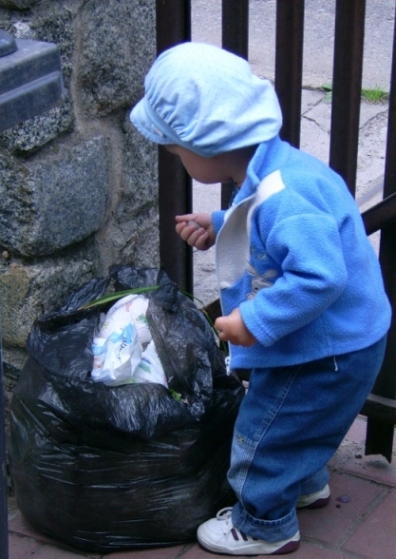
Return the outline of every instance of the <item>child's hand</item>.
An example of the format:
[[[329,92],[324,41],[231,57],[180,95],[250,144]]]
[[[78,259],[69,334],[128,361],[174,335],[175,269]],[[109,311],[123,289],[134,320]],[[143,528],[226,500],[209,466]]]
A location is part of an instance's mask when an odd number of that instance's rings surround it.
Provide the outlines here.
[[[215,235],[210,214],[202,213],[196,213],[194,214],[188,214],[175,217],[177,223],[176,226],[176,231],[184,241],[186,241],[189,245],[201,250],[208,250],[215,242]]]
[[[254,345],[257,341],[255,337],[250,332],[246,327],[242,319],[239,309],[234,309],[227,317],[219,317],[215,322],[215,328],[217,329],[219,338],[222,341],[228,341],[235,345],[239,345],[247,347]]]

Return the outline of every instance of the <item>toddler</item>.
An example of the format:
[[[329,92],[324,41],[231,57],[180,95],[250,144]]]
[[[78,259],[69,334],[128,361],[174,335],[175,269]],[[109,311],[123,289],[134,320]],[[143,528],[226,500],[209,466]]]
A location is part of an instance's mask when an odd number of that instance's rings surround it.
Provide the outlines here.
[[[236,503],[199,526],[197,536],[201,545],[212,552],[233,555],[283,554],[296,550],[300,540],[297,509],[323,507],[330,501],[329,475],[326,465],[344,437],[371,390],[383,360],[391,313],[384,289],[378,260],[368,239],[356,204],[342,178],[321,161],[281,140],[279,134],[282,122],[280,107],[271,83],[254,75],[244,59],[209,44],[184,43],[161,53],[146,76],[144,98],[133,108],[130,118],[135,127],[147,138],[178,156],[191,177],[205,184],[234,181],[239,190],[229,210],[176,216],[176,230],[184,241],[202,251],[216,244],[216,265],[222,312],[215,324],[221,340],[229,342],[231,368],[252,369],[247,394],[242,403],[235,424],[228,480],[236,495]]]

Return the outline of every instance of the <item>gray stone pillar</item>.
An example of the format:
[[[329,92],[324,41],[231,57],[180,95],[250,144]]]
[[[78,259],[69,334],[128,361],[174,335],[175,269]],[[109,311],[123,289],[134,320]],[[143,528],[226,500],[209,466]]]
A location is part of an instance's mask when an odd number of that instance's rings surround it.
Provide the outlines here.
[[[61,305],[71,292],[94,276],[104,275],[111,264],[132,264],[138,266],[159,266],[159,248],[157,188],[157,149],[136,133],[129,122],[129,110],[142,95],[144,77],[155,56],[155,0],[61,0],[0,0],[0,28],[19,38],[27,38],[56,43],[61,53],[62,71],[67,94],[60,106],[0,134],[0,305],[3,328],[5,377],[13,377],[23,363],[24,346],[33,321],[36,317]]]

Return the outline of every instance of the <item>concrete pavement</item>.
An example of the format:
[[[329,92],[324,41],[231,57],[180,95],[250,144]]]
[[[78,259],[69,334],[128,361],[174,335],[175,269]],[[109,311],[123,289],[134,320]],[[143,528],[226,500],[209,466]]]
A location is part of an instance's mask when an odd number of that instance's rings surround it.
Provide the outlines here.
[[[335,0],[305,0],[304,58],[303,79],[303,87],[318,88],[325,83],[331,82],[333,61]],[[389,83],[395,9],[395,0],[366,0],[366,16],[363,73],[363,87],[372,88],[377,85],[388,91]],[[259,75],[274,80],[274,61],[276,0],[249,0],[249,60],[255,72]],[[210,0],[192,0],[192,37],[194,41],[200,41],[221,46],[221,2]]]

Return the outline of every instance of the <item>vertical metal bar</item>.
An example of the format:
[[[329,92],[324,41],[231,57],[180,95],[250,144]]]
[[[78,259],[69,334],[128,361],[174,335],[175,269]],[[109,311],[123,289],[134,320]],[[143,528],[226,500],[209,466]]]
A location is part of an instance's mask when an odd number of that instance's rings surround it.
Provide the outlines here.
[[[396,275],[396,260],[395,256],[396,236],[396,223],[394,222],[382,229],[381,234],[379,259],[381,264],[385,286],[393,311],[393,316],[390,330],[388,334],[388,340],[386,353],[383,365],[373,390],[374,394],[394,399],[396,398]],[[389,110],[384,185],[384,196],[390,196],[396,192],[396,160],[395,156],[396,150],[396,12],[395,17],[392,62],[392,70],[390,87]],[[383,454],[391,463],[394,432],[394,425],[380,423],[368,418],[368,428],[366,440],[366,454]]]
[[[177,44],[191,40],[191,13],[190,0],[156,0],[156,27],[157,55],[165,50]]]
[[[2,348],[1,323],[0,326],[0,559],[8,559],[8,522],[7,499],[7,488],[6,465],[6,443],[5,420],[4,398],[3,381],[2,356]]]
[[[275,70],[275,86],[283,113],[283,125],[281,131],[281,137],[296,147],[300,146],[301,110],[303,51],[304,19],[304,0],[277,0],[276,27],[276,47]]]
[[[330,149],[330,166],[344,178],[352,194],[355,195],[358,145],[360,106],[363,58],[365,11],[365,0],[337,0],[336,5],[335,36],[333,79]]]
[[[396,297],[396,255],[395,251],[396,241],[396,223],[394,222],[381,230],[380,250],[379,255],[386,290],[394,311],[391,328],[388,334],[388,338],[387,351],[384,364],[376,386],[379,395],[391,398],[396,398]],[[395,18],[395,31],[393,47],[392,72],[389,105],[389,112],[386,156],[384,185],[384,197],[389,196],[396,193],[396,160],[395,155],[396,151],[396,15]]]
[[[249,23],[249,4],[248,0],[222,0],[222,48],[248,60]],[[227,209],[230,205],[235,189],[234,183],[223,183],[221,187],[221,209]]]
[[[248,43],[249,35],[248,31],[249,11],[249,4],[248,0],[222,0],[222,47],[227,50],[248,60]]]
[[[191,180],[179,160],[160,146],[158,152],[159,192],[159,206],[160,256],[161,268],[165,270],[171,279],[184,289],[191,293],[193,292],[193,270],[192,249],[175,233],[175,215],[192,212],[192,187]],[[158,54],[179,43],[191,40],[191,17],[190,0],[156,0],[156,28],[157,50]]]

